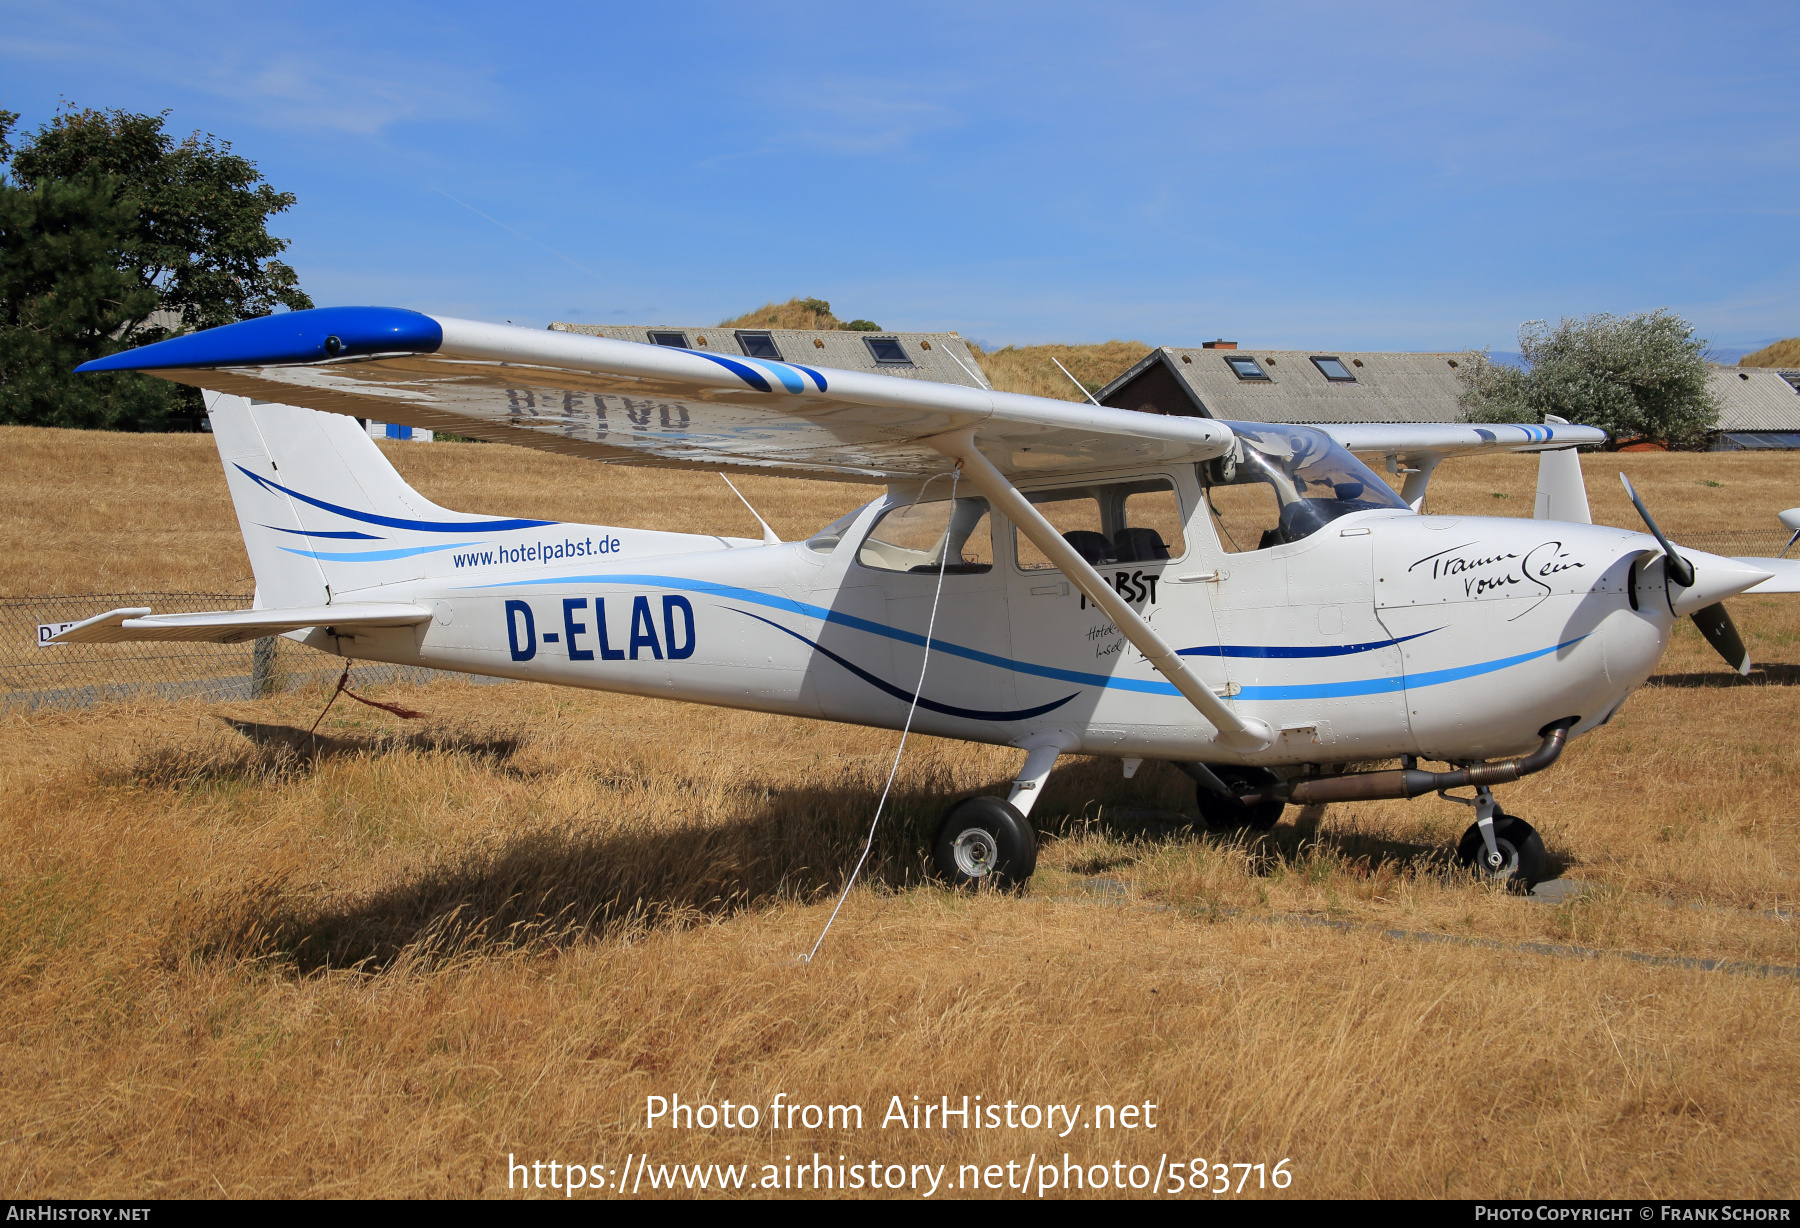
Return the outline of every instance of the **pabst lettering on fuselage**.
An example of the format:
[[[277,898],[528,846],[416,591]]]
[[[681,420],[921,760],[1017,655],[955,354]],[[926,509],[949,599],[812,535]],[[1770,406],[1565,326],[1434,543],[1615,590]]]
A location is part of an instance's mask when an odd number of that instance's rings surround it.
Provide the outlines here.
[[[1161,577],[1160,572],[1139,570],[1128,572],[1120,570],[1109,573],[1101,570],[1102,578],[1127,602],[1135,605],[1141,603],[1155,605],[1157,601],[1156,590]],[[1085,593],[1080,593],[1079,609],[1087,609],[1089,602]]]
[[[604,662],[649,659],[684,660],[694,655],[697,639],[696,621],[691,601],[675,593],[660,596],[611,594],[606,596],[557,598],[551,602],[545,630],[539,632],[538,606],[519,598],[504,602],[506,633],[513,662],[533,661],[542,645],[559,648],[570,662]]]

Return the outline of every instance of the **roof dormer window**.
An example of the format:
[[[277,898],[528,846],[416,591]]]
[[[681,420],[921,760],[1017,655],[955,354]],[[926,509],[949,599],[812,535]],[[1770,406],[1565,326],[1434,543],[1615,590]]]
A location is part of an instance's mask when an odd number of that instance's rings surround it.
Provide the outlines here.
[[[653,330],[648,333],[650,343],[667,347],[687,349],[691,348],[684,332],[677,331],[667,331]]]
[[[1337,356],[1312,356],[1311,361],[1324,377],[1330,382],[1356,382],[1356,377]]]
[[[902,345],[896,338],[889,337],[877,338],[864,337],[864,341],[875,362],[880,365],[912,365],[912,361]]]
[[[736,337],[743,353],[748,357],[781,361],[782,356],[770,333],[766,332],[753,332],[737,331]]]
[[[1240,381],[1251,382],[1271,382],[1269,376],[1254,357],[1249,355],[1233,354],[1225,357],[1224,361]]]

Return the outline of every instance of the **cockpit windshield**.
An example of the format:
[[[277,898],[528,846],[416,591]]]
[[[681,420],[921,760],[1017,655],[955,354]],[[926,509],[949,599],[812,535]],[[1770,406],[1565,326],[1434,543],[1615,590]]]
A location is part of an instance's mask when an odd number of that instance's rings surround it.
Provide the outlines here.
[[[1335,519],[1354,512],[1378,509],[1411,510],[1387,483],[1324,432],[1301,426],[1227,422],[1238,438],[1232,452],[1199,466],[1209,503],[1227,549],[1246,551],[1299,541]]]

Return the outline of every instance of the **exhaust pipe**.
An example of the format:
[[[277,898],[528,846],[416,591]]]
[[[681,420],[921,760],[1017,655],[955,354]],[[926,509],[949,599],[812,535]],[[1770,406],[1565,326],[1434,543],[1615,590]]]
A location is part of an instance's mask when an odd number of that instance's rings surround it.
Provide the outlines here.
[[[1546,769],[1558,760],[1579,717],[1566,717],[1539,730],[1543,741],[1538,749],[1524,756],[1442,772],[1402,769],[1283,781],[1244,794],[1231,793],[1211,771],[1198,764],[1175,765],[1210,787],[1214,784],[1247,808],[1270,800],[1299,805],[1390,799],[1406,799],[1453,788],[1505,784]],[[1209,781],[1189,769],[1201,767]]]

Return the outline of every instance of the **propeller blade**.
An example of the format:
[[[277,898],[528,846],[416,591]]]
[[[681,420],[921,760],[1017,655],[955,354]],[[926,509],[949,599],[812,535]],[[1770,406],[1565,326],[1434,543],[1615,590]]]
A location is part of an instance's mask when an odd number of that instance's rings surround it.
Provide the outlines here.
[[[1692,588],[1695,578],[1695,572],[1691,563],[1685,558],[1677,554],[1667,537],[1663,534],[1625,474],[1621,472],[1619,476],[1626,492],[1645,524],[1664,550],[1667,575],[1672,582],[1684,588]]]
[[[1719,602],[1697,611],[1690,616],[1703,636],[1736,672],[1747,676],[1751,669],[1750,657],[1730,615],[1723,603]]]

